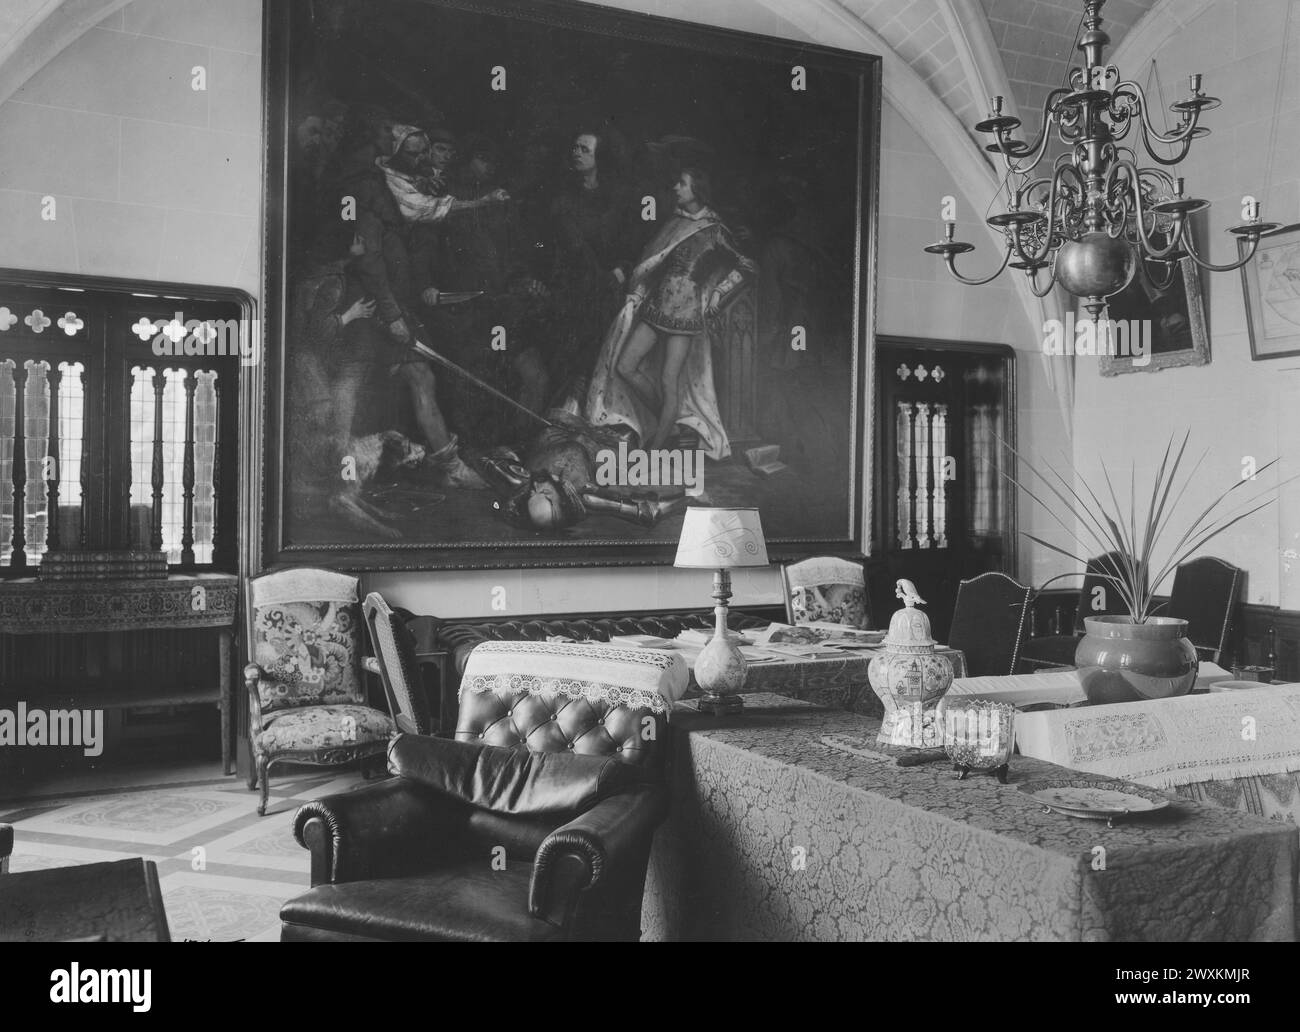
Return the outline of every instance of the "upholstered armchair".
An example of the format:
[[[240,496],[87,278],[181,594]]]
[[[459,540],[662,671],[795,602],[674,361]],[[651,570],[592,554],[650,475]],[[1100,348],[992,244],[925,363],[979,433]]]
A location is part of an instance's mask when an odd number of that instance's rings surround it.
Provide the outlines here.
[[[501,641],[481,643],[471,654],[462,679],[456,741],[401,734],[388,749],[392,779],[304,804],[295,818],[295,835],[311,853],[312,889],[281,908],[283,941],[488,941],[637,940],[651,838],[668,810],[663,770],[666,713],[688,684],[688,670],[678,654],[603,645]]]
[[[835,623],[859,629],[869,629],[871,622],[863,565],[859,562],[833,557],[814,557],[795,563],[783,565],[781,569],[788,623],[795,624],[815,622]]]
[[[270,766],[286,762],[322,766],[339,765],[383,754],[396,728],[390,716],[368,705],[362,681],[362,625],[357,578],[322,569],[300,568],[265,575],[251,580],[251,663],[244,669],[249,704],[250,790],[262,784],[258,814],[264,816],[268,800]]]

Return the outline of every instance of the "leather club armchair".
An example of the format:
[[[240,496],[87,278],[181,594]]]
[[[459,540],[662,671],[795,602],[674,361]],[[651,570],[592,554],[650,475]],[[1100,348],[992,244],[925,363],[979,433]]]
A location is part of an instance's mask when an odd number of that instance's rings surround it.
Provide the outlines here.
[[[304,804],[295,818],[295,836],[311,853],[312,890],[282,906],[282,941],[469,941],[638,940],[647,863],[654,831],[668,811],[663,769],[667,704],[652,692],[619,688],[601,697],[590,686],[617,679],[613,671],[634,651],[595,646],[494,642],[481,645],[466,672],[455,741],[408,734],[394,738],[387,753],[392,779]],[[642,664],[678,664],[649,674],[674,680],[669,702],[684,690],[687,673],[679,658],[655,654]],[[537,690],[550,661],[556,670],[578,664],[559,690]],[[580,664],[603,657],[611,666],[585,682]],[[485,658],[516,665],[484,667]]]

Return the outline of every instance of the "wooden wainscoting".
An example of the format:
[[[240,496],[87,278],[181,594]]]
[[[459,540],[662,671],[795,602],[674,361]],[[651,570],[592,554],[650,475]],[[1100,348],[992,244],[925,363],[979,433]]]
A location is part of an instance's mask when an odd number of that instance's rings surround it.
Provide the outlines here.
[[[1249,665],[1274,665],[1276,680],[1300,681],[1300,611],[1256,604],[1242,604],[1237,609],[1229,635],[1227,652],[1219,664],[1230,669],[1234,664]],[[1031,615],[1031,634],[1035,637],[1072,633],[1078,597],[1077,589],[1045,590],[1035,598]],[[1156,603],[1167,602],[1167,598],[1158,598]]]

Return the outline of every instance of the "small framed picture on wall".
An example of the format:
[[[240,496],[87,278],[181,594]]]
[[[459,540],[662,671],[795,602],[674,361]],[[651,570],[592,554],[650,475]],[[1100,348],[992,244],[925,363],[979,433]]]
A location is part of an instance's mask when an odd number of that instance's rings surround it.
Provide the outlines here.
[[[1253,361],[1300,355],[1300,223],[1286,226],[1260,240],[1254,260],[1241,267],[1246,311]],[[1245,254],[1246,241],[1238,240],[1239,253]]]

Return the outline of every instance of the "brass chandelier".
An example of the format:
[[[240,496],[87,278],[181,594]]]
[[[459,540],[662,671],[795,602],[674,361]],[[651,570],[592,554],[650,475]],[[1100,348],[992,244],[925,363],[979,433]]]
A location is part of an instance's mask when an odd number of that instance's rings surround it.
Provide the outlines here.
[[[945,238],[924,250],[943,257],[952,276],[965,284],[982,285],[997,277],[1007,266],[1024,271],[1036,296],[1045,297],[1056,283],[1080,299],[1094,318],[1099,318],[1108,298],[1127,287],[1141,261],[1147,262],[1147,275],[1159,290],[1170,285],[1184,256],[1210,271],[1232,271],[1252,259],[1261,237],[1281,227],[1261,221],[1258,201],[1243,199],[1243,221],[1227,230],[1248,244],[1238,262],[1215,266],[1196,252],[1188,227],[1189,216],[1210,206],[1210,202],[1184,195],[1184,180],[1158,167],[1139,167],[1136,148],[1122,143],[1139,130],[1146,153],[1160,166],[1175,166],[1187,157],[1192,141],[1210,134],[1200,123],[1201,115],[1221,103],[1201,91],[1201,74],[1190,75],[1188,97],[1169,105],[1180,121],[1163,134],[1152,125],[1149,102],[1139,82],[1121,79],[1117,68],[1104,62],[1103,51],[1111,38],[1101,29],[1104,0],[1087,0],[1077,48],[1084,53],[1085,65],[1070,69],[1068,85],[1052,90],[1046,98],[1039,136],[1029,145],[1011,137],[1021,120],[1002,112],[1003,97],[994,97],[989,117],[974,125],[977,132],[992,134],[994,141],[985,149],[1002,155],[1007,171],[1008,208],[985,220],[1005,234],[1005,252],[998,270],[984,278],[965,277],[955,269],[955,256],[974,250],[973,244],[954,240],[955,221],[945,222]],[[1056,156],[1050,175],[1032,176],[1046,156],[1053,126],[1069,150]],[[1174,148],[1170,156],[1157,153],[1156,144]],[[1041,270],[1048,270],[1047,282],[1039,282]]]

